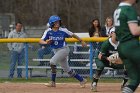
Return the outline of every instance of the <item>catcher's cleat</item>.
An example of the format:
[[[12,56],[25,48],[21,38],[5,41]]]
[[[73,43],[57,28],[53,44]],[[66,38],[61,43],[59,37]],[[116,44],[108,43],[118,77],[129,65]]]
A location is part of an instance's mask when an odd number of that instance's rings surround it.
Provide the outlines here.
[[[121,91],[126,85],[127,87],[127,81],[129,80],[125,78],[124,80],[123,78],[123,81],[121,85]]]
[[[91,91],[93,92],[97,92],[97,86],[96,82],[93,82],[91,85]]]
[[[122,89],[126,86],[121,85],[121,90],[124,90]]]
[[[56,83],[53,81],[51,81],[47,84],[44,84],[48,87],[56,87]]]
[[[87,82],[86,78],[85,80],[84,78],[82,82],[80,82],[80,86],[81,88],[85,88],[85,85]]]

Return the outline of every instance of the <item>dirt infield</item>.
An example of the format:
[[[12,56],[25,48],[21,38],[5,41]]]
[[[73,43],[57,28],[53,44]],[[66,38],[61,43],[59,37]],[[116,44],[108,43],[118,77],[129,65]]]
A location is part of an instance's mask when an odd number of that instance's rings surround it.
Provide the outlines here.
[[[94,93],[92,92],[91,92],[90,88],[90,84],[89,82],[86,86],[86,88],[80,88],[79,84],[77,83],[62,83],[60,84],[59,82],[55,88],[51,88],[44,85],[44,83],[0,83],[0,93]],[[96,93],[121,93],[120,90],[120,84],[118,83],[99,83],[98,86],[98,92]],[[136,93],[140,93],[139,90],[140,92],[140,88],[138,88],[136,92]]]

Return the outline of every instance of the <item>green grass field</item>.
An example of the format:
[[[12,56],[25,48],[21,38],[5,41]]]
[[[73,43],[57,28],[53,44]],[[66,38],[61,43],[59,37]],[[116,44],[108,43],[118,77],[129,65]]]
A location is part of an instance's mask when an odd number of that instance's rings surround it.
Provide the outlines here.
[[[0,83],[9,82],[17,83],[15,82],[19,83],[23,83],[26,82],[24,83],[29,82],[33,82],[46,83],[51,79],[49,78],[34,78],[24,79],[26,78],[18,79],[19,78],[10,79],[0,78]],[[118,79],[108,78],[102,78],[102,80],[101,78],[99,82],[108,83],[118,83],[122,82],[122,79]],[[76,80],[77,79],[71,78],[58,78],[57,77],[56,82],[61,83],[75,82],[80,82]],[[91,82],[90,78],[85,78],[89,81],[87,82]]]

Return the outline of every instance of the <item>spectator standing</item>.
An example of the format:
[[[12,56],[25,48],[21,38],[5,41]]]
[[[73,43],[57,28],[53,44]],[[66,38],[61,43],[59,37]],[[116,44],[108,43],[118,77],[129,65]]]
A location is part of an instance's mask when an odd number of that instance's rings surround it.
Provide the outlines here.
[[[89,31],[89,36],[92,37],[102,37],[104,33],[101,31],[101,27],[100,24],[99,19],[96,18],[92,20],[91,25],[91,26],[88,31]],[[93,42],[93,54],[94,60],[97,54],[100,49],[102,43],[100,42]]]
[[[109,35],[109,31],[112,29],[114,29],[113,20],[113,18],[111,17],[107,17],[105,21],[105,24],[102,28],[103,36],[108,37]]]
[[[101,28],[100,24],[99,19],[95,18],[97,19],[93,19],[91,23],[91,26],[88,31],[89,31],[89,36],[92,37],[101,37],[103,33],[101,32]]]
[[[8,43],[8,47],[10,51],[11,56],[10,63],[10,69],[9,78],[12,79],[13,78],[16,64],[17,61],[17,65],[20,66],[23,64],[24,56],[24,43]],[[21,22],[17,22],[16,25],[15,29],[10,32],[8,36],[8,38],[26,38],[27,37],[25,32],[22,31],[22,28],[23,26]],[[22,78],[22,69],[21,68],[17,68],[17,78]]]

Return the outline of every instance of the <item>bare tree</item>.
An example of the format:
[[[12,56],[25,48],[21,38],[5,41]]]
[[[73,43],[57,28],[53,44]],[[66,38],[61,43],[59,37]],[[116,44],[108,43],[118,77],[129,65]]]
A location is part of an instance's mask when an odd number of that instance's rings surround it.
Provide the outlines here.
[[[52,15],[56,14],[60,16],[61,17],[64,24],[71,30],[75,32],[86,32],[89,26],[92,19],[95,18],[99,18],[99,20],[101,16],[102,20],[102,23],[104,23],[106,17],[112,15],[117,6],[115,0],[0,0],[0,4],[1,8],[0,9],[0,13],[14,13],[16,17],[16,20],[20,20],[19,19],[26,25],[33,26],[39,26],[46,25],[47,21],[48,23],[48,18]],[[137,10],[140,10],[140,8],[137,4],[136,6]],[[102,2],[101,10],[100,8],[100,4]],[[140,11],[137,12],[140,14]],[[101,11],[101,13],[100,14],[100,9]]]

